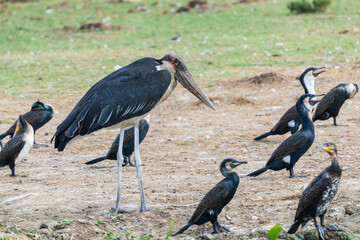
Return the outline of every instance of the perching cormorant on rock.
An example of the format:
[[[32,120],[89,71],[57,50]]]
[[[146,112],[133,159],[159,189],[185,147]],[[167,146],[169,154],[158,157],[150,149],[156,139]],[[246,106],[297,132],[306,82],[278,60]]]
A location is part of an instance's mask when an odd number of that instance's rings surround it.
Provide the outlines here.
[[[296,108],[296,104],[294,106],[287,110],[276,124],[270,131],[259,136],[253,139],[257,141],[267,137],[271,135],[281,135],[285,134],[290,131],[292,135],[296,132],[301,124],[301,118]],[[314,72],[318,70],[323,69],[325,67],[318,68],[310,67],[303,72],[300,77],[300,82],[303,87],[306,94],[315,94],[314,85],[315,81],[319,74],[320,74],[326,71],[324,70],[318,72]]]
[[[337,231],[341,231],[342,229],[336,226],[326,226],[324,222],[324,216],[326,213],[327,209],[337,192],[340,179],[341,178],[342,168],[337,157],[337,150],[335,144],[331,142],[327,142],[322,145],[317,147],[329,153],[332,163],[311,182],[304,191],[300,198],[295,217],[295,221],[288,231],[289,235],[296,232],[300,225],[303,227],[309,220],[314,219],[314,224],[318,231],[320,240],[325,240],[325,237],[327,230]],[[315,217],[320,217],[320,226],[319,226]]]
[[[224,207],[230,202],[234,195],[237,189],[239,182],[239,176],[234,172],[230,171],[238,166],[248,162],[241,162],[231,158],[227,158],[222,161],[220,165],[220,170],[222,174],[225,178],[221,181],[205,195],[197,207],[195,211],[190,219],[187,224],[176,233],[173,236],[183,233],[187,229],[193,224],[200,225],[210,221],[213,225],[214,234],[222,230],[227,232],[231,231],[228,228],[220,225],[217,220],[218,215],[219,215]]]
[[[54,111],[52,106],[44,103],[40,101],[37,101],[33,103],[33,104],[30,111],[24,114],[23,115],[25,120],[31,125],[33,129],[35,134],[36,130],[37,130],[43,126],[49,121],[52,119]],[[7,136],[13,137],[14,134],[16,129],[17,121],[15,121],[15,123],[4,133],[0,135],[0,146],[1,144],[1,140]],[[46,146],[43,144],[36,144],[34,138],[34,145],[37,146]]]
[[[314,125],[312,121],[311,111],[316,106],[312,106],[309,102],[310,98],[314,101],[320,101],[314,98],[322,95],[304,94],[298,100],[296,104],[297,109],[301,116],[302,120],[302,126],[299,131],[292,135],[279,145],[277,149],[273,152],[269,160],[267,161],[266,166],[252,173],[248,174],[248,176],[257,176],[269,169],[277,171],[279,170],[286,169],[290,171],[290,177],[295,177],[293,172],[293,168],[296,163],[303,154],[309,149],[313,142],[315,137],[314,130]]]
[[[357,84],[350,83],[348,84],[340,84],[334,88],[329,91],[321,100],[315,110],[315,112],[313,115],[313,121],[320,120],[326,120],[332,117],[334,121],[334,125],[337,126],[339,125],[336,122],[336,117],[338,116],[340,109],[346,100],[354,97],[358,91],[358,87]]]
[[[124,161],[123,166],[126,166],[128,164],[131,166],[135,166],[135,165],[131,163],[131,155],[133,154],[134,150],[134,128],[130,128],[125,131],[124,136],[123,151]],[[119,143],[119,141],[120,133],[113,142],[111,147],[105,156],[86,162],[86,164],[94,164],[107,159],[112,160],[117,160],[117,154]],[[145,119],[140,121],[139,126],[139,145],[143,141],[149,129],[149,124],[148,117],[151,115],[149,114]]]
[[[28,153],[30,149],[33,144],[34,138],[34,132],[32,126],[25,120],[23,115],[20,115],[16,126],[15,132],[12,138],[6,143],[4,147],[0,153],[0,167],[8,165],[11,170],[11,177],[18,176],[25,176],[23,175],[15,175],[15,165]]]

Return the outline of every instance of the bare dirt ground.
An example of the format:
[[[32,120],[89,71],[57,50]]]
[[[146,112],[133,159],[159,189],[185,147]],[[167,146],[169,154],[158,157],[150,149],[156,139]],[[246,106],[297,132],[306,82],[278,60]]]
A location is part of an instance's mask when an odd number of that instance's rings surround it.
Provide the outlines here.
[[[115,222],[111,220],[114,216],[111,210],[116,200],[117,170],[115,161],[105,161],[96,165],[88,166],[84,164],[88,160],[104,155],[119,130],[103,130],[82,139],[59,153],[53,147],[41,148],[32,148],[26,157],[16,168],[17,174],[28,174],[27,178],[11,178],[9,168],[0,168],[0,236],[10,239],[30,239],[25,232],[48,239],[105,239],[104,234],[111,232],[123,239],[130,239],[132,234],[138,237],[150,237],[154,239],[164,239],[172,219],[175,219],[173,233],[187,222],[203,195],[224,177],[219,173],[219,164],[226,157],[249,161],[247,165],[241,165],[236,171],[240,177],[240,182],[236,195],[219,217],[219,222],[230,227],[232,233],[212,235],[219,239],[243,239],[250,236],[263,237],[265,232],[278,223],[287,231],[292,222],[300,195],[308,183],[330,163],[328,155],[314,147],[326,141],[336,142],[344,170],[339,191],[329,208],[326,221],[330,224],[336,224],[360,238],[360,154],[359,150],[360,96],[346,102],[340,112],[338,123],[349,125],[337,127],[332,125],[332,120],[315,122],[316,137],[314,144],[295,166],[295,173],[310,177],[290,179],[287,171],[269,171],[255,178],[246,177],[247,174],[263,166],[276,147],[289,135],[273,136],[261,142],[254,142],[252,138],[271,129],[284,112],[296,102],[296,98],[304,92],[299,82],[296,78],[306,67],[293,68],[277,68],[259,69],[259,73],[273,71],[285,77],[280,81],[265,81],[261,83],[236,79],[230,80],[218,80],[216,86],[205,91],[213,101],[218,111],[212,111],[198,101],[180,85],[169,98],[152,113],[149,133],[140,148],[143,165],[142,169],[147,206],[151,211],[143,213],[132,212],[120,214],[125,221]],[[37,142],[49,144],[56,127],[67,115],[87,89],[83,89],[78,95],[65,95],[58,99],[39,99],[53,105],[57,112],[53,119],[35,134]],[[328,66],[327,72],[320,76],[315,87],[317,93],[325,93],[340,83],[360,83],[360,66],[343,65],[338,69],[334,66]],[[135,169],[127,166],[123,172],[122,205],[129,210],[138,210],[140,203],[139,188]],[[28,111],[34,100],[1,98],[0,108],[7,111],[1,113],[1,119],[15,118],[21,113]],[[209,239],[212,229],[209,223],[202,226],[193,226],[183,234],[172,239]],[[297,232],[301,234],[315,228],[312,222]],[[10,125],[2,123],[0,129],[3,133]],[[310,232],[307,239],[313,239],[314,232]],[[63,223],[64,219],[74,221],[70,224]],[[15,227],[24,231],[15,234]]]

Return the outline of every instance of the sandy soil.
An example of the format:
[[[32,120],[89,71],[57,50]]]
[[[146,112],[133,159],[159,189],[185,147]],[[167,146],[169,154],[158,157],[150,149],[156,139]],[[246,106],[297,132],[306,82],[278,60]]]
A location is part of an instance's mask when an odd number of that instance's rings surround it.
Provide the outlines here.
[[[46,239],[105,239],[104,234],[111,232],[123,239],[130,239],[132,234],[138,237],[164,238],[170,226],[171,220],[175,219],[173,233],[185,224],[204,194],[224,177],[219,173],[219,164],[224,158],[231,157],[249,162],[235,170],[240,175],[240,182],[236,195],[219,217],[219,222],[231,228],[231,233],[213,235],[219,239],[240,239],[252,236],[261,236],[277,223],[287,230],[292,222],[300,195],[308,183],[330,163],[328,155],[314,148],[327,140],[337,144],[344,170],[339,191],[329,208],[327,220],[328,224],[336,224],[360,238],[360,174],[359,149],[360,99],[359,95],[345,103],[338,119],[338,123],[349,125],[337,127],[332,125],[332,120],[315,122],[316,138],[314,144],[295,166],[295,174],[310,175],[306,178],[289,179],[287,171],[269,171],[256,178],[245,177],[249,173],[263,166],[276,147],[289,135],[273,136],[261,142],[253,142],[254,137],[271,129],[287,108],[291,107],[303,91],[299,82],[296,78],[306,67],[293,68],[260,69],[259,74],[263,71],[272,71],[282,75],[284,79],[260,83],[237,79],[225,81],[220,79],[215,87],[204,90],[213,101],[218,111],[212,111],[201,104],[180,85],[165,103],[152,112],[150,131],[140,148],[143,164],[142,168],[147,205],[150,211],[143,213],[132,212],[120,214],[125,221],[111,221],[114,216],[110,208],[115,206],[117,182],[116,161],[107,161],[91,166],[84,165],[86,161],[105,154],[119,130],[103,130],[82,139],[59,153],[53,147],[41,148],[32,148],[26,157],[16,168],[17,174],[28,174],[27,178],[11,178],[9,168],[0,168],[0,236],[10,239],[27,239],[25,232],[32,232],[36,237],[41,235]],[[60,99],[39,99],[53,105],[57,112],[53,119],[35,134],[37,142],[48,144],[57,126],[67,115],[87,89],[83,89],[78,95],[64,96]],[[353,82],[359,84],[359,66],[344,65],[337,69],[333,66],[320,76],[315,87],[318,93],[325,93],[338,84]],[[130,210],[137,210],[141,202],[135,168],[125,167],[123,174],[122,201],[124,207]],[[34,100],[1,98],[0,108],[7,110],[1,113],[1,119],[14,118],[29,109]],[[209,223],[202,226],[193,226],[176,239],[209,239],[212,229]],[[298,233],[314,229],[314,223],[310,223]],[[10,124],[1,124],[1,133],[8,128]],[[64,223],[65,219],[74,221],[68,225]],[[15,234],[15,228],[24,230]],[[96,220],[104,220],[102,225]]]

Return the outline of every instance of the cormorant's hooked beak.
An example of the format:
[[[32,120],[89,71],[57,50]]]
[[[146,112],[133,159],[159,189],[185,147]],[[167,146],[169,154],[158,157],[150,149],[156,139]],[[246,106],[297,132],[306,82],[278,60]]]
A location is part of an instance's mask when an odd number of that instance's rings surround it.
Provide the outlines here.
[[[319,75],[324,72],[325,72],[327,71],[323,70],[319,72],[314,72],[316,71],[321,69],[325,69],[325,67],[321,67],[319,68],[318,68],[314,71],[313,70],[313,75],[315,78]]]
[[[320,101],[322,99],[315,98],[319,96],[323,96],[326,94],[321,94],[319,95],[312,95],[314,96],[310,98],[309,101],[308,101],[311,107],[315,107]]]
[[[202,90],[200,86],[194,79],[191,74],[187,69],[184,63],[175,66],[176,74],[175,72],[175,77],[182,85],[182,86],[188,90],[206,105],[211,108],[211,109],[216,110],[212,103],[210,101]]]
[[[316,148],[324,151],[329,152],[331,150],[331,146],[319,145],[320,146],[316,146]]]
[[[233,161],[230,166],[233,168],[235,168],[240,165],[243,164],[247,164],[247,162],[245,161]]]

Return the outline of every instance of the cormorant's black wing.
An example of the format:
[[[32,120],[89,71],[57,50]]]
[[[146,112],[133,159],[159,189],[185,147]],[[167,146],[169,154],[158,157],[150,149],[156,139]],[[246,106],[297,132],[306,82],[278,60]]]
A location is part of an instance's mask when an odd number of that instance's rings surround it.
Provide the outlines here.
[[[229,181],[228,179],[224,179],[220,182],[205,195],[197,207],[191,218],[188,222],[196,222],[200,218],[202,214],[209,211],[222,203],[229,194],[229,190],[230,186]]]
[[[169,86],[171,79],[170,71],[165,70],[159,71],[155,68],[161,63],[152,58],[143,58],[110,74],[98,82],[92,87],[89,90],[74,108],[67,118],[59,125],[55,134],[55,147],[61,152],[70,140],[77,135],[85,135],[102,128],[111,126],[136,116],[141,116],[146,114],[157,105],[163,95]]]
[[[5,145],[3,149],[0,153],[0,166],[2,166],[7,165],[9,160],[14,159],[16,158],[24,146],[25,145],[25,141],[24,140],[23,141],[21,136],[16,136],[12,138],[11,138]]]
[[[295,104],[294,106],[287,110],[283,116],[280,119],[277,123],[271,130],[271,132],[275,132],[277,128],[281,127],[281,126],[285,125],[292,120],[294,120],[300,117],[300,115],[297,109]]]
[[[295,152],[302,148],[306,143],[308,139],[308,137],[306,133],[302,132],[296,132],[296,133],[292,135],[279,145],[277,149],[275,150],[266,164],[267,165],[278,159],[282,158]]]
[[[322,173],[315,178],[313,180],[306,188],[300,198],[298,206],[295,217],[296,221],[304,210],[305,211],[312,204],[318,201],[326,189],[331,183],[331,179],[329,174],[325,173],[325,169]]]
[[[320,116],[330,107],[331,107],[339,96],[339,91],[338,87],[335,87],[326,94],[320,101],[317,106],[313,115],[313,120],[315,120]]]

